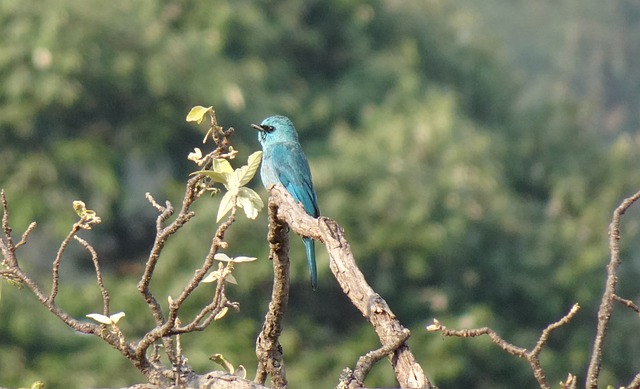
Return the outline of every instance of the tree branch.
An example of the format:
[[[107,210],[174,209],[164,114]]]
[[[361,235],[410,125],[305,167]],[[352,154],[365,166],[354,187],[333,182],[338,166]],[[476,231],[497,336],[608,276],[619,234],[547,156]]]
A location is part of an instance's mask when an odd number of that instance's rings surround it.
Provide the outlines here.
[[[348,242],[341,227],[334,221],[325,217],[315,219],[305,213],[288,192],[280,184],[270,188],[271,200],[278,206],[277,213],[278,219],[287,223],[291,229],[300,235],[312,238],[321,242],[326,246],[329,256],[331,270],[346,296],[350,299],[352,303],[372,325],[377,334],[384,349],[388,348],[391,355],[391,363],[400,386],[404,388],[431,388],[432,386],[404,340],[408,337],[409,331],[403,327],[386,303],[369,285],[356,264]]]
[[[637,306],[633,301],[619,297],[618,295],[614,295],[614,300],[619,302],[620,303],[624,306],[632,310],[638,314],[640,314],[640,307]]]
[[[617,278],[617,270],[621,262],[619,245],[620,233],[620,221],[622,216],[630,206],[636,202],[640,197],[640,190],[632,196],[626,199],[614,210],[609,230],[609,237],[610,259],[607,269],[607,277],[605,291],[603,295],[598,313],[598,322],[594,344],[590,362],[587,373],[586,387],[589,389],[597,389],[602,357],[602,348],[612,314],[616,294]]]
[[[268,239],[270,247],[270,253],[269,257],[273,264],[274,270],[274,282],[271,299],[262,329],[256,341],[256,352],[258,363],[255,381],[260,384],[265,384],[266,376],[270,374],[273,388],[286,388],[288,384],[286,377],[282,346],[279,342],[279,338],[282,331],[282,321],[288,303],[289,287],[289,272],[290,264],[288,254],[289,250],[288,229],[287,224],[277,219],[277,205],[270,198],[269,205],[269,226]]]
[[[451,330],[442,325],[438,320],[434,319],[434,324],[427,327],[427,331],[440,331],[444,336],[465,337],[475,337],[483,335],[487,335],[498,346],[508,353],[528,361],[535,377],[541,388],[548,389],[552,388],[547,381],[539,360],[539,355],[543,347],[546,343],[551,332],[570,322],[580,309],[579,304],[574,304],[569,312],[559,320],[549,325],[543,330],[541,335],[534,348],[530,351],[524,348],[513,345],[502,338],[494,331],[488,327],[484,327],[479,329]],[[569,382],[573,376],[571,374],[566,382]]]
[[[97,282],[99,288],[101,292],[103,299],[103,316],[110,316],[110,311],[109,307],[110,303],[110,298],[109,294],[104,285],[102,274],[99,262],[97,253],[93,247],[87,242],[78,236],[74,236],[74,239],[80,243],[90,254],[93,262],[96,274]]]

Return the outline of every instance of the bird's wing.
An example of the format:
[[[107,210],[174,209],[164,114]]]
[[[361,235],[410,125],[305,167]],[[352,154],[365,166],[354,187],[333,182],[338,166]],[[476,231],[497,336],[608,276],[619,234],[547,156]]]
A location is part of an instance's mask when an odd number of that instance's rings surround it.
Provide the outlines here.
[[[271,150],[272,166],[280,182],[288,191],[293,196],[296,201],[301,202],[306,212],[313,217],[318,217],[319,213],[315,191],[314,191],[308,162],[299,144],[291,142],[275,144]]]

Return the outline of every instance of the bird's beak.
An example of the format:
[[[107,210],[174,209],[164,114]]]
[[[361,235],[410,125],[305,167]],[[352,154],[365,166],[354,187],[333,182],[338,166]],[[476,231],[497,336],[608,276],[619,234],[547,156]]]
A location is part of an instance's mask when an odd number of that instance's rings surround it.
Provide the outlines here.
[[[251,127],[258,131],[265,132],[265,129],[259,125],[253,124],[251,124]]]

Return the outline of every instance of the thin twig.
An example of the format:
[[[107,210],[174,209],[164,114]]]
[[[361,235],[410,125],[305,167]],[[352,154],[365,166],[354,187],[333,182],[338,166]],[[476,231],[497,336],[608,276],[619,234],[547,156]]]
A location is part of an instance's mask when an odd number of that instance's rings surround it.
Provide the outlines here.
[[[15,245],[16,250],[17,249],[23,245],[26,244],[28,237],[32,231],[36,228],[37,224],[36,222],[32,222],[25,231],[22,236],[20,241]]]
[[[548,325],[543,331],[539,339],[534,348],[531,352],[532,355],[539,355],[543,347],[547,342],[549,335],[550,337],[551,332],[569,323],[577,313],[581,306],[577,303],[572,306],[572,307],[568,313],[559,320],[553,323]]]
[[[613,213],[612,220],[609,230],[609,238],[610,260],[607,266],[607,278],[605,288],[598,313],[598,321],[597,330],[590,362],[588,367],[586,385],[587,389],[597,389],[602,360],[602,349],[613,309],[613,304],[617,282],[617,269],[621,262],[619,245],[620,233],[620,221],[622,216],[630,206],[640,198],[640,190],[632,196],[626,199],[617,207]]]
[[[640,314],[640,307],[633,302],[633,301],[619,297],[618,295],[614,295],[613,298],[616,302],[617,301],[626,307],[629,308],[639,314]]]
[[[434,319],[434,323],[426,328],[430,332],[439,331],[443,336],[466,337],[474,337],[486,335],[498,346],[510,354],[528,361],[532,369],[534,375],[540,387],[546,389],[552,388],[548,383],[539,361],[539,355],[543,347],[547,342],[551,332],[570,322],[580,309],[579,304],[575,303],[568,313],[559,320],[548,325],[543,331],[534,348],[530,351],[524,348],[513,345],[502,338],[493,330],[487,327],[476,329],[451,330],[442,325],[439,321]]]
[[[74,239],[80,243],[90,254],[95,269],[97,281],[98,286],[101,292],[103,300],[103,315],[108,316],[110,315],[110,296],[104,284],[99,262],[98,255],[94,248],[87,242],[83,239],[77,236],[74,236]]]
[[[145,265],[145,269],[137,286],[138,290],[142,295],[149,308],[156,323],[156,328],[148,332],[138,344],[135,352],[138,359],[142,360],[146,358],[146,351],[150,345],[161,337],[166,352],[170,360],[174,365],[178,362],[174,350],[172,339],[163,335],[173,323],[169,326],[167,324],[159,302],[151,292],[149,287],[153,273],[167,239],[176,232],[195,215],[189,208],[197,196],[195,192],[195,187],[199,179],[195,177],[187,181],[183,201],[183,205],[177,218],[165,228],[162,224],[175,212],[171,204],[168,200],[165,207],[161,207],[153,198],[149,193],[145,196],[150,202],[160,213],[156,219],[156,236],[149,256]]]
[[[61,244],[52,265],[52,284],[50,293],[48,298],[51,303],[53,303],[57,295],[59,286],[59,268],[61,261],[62,255],[71,240],[76,233],[81,229],[80,222],[76,222],[72,227],[71,231],[67,235]]]
[[[410,332],[406,329],[404,337],[398,337],[395,343],[391,343],[384,345],[378,349],[369,352],[358,359],[356,366],[352,373],[353,377],[358,383],[363,385],[366,377],[377,362],[390,355],[404,343],[410,337]]]
[[[633,378],[633,379],[626,387],[626,389],[639,389],[640,387],[640,373]]]
[[[75,234],[81,229],[90,229],[92,225],[101,222],[94,212],[82,208],[81,220],[75,223],[71,231],[61,244],[53,263],[51,293],[47,296],[30,277],[19,268],[15,250],[25,244],[36,224],[32,223],[23,234],[21,239],[15,247],[12,240],[6,195],[2,189],[1,198],[3,210],[0,248],[4,258],[0,275],[24,284],[48,310],[76,331],[97,336],[119,351],[127,358],[145,375],[151,384],[166,388],[172,383],[190,387],[227,387],[232,382],[242,387],[261,387],[239,377],[219,375],[215,373],[199,376],[189,369],[181,353],[180,343],[174,348],[173,335],[202,330],[214,320],[223,317],[229,307],[238,310],[238,303],[228,301],[225,295],[225,282],[223,277],[219,280],[211,303],[200,310],[191,323],[182,326],[177,316],[182,304],[201,282],[213,265],[215,255],[220,248],[224,248],[227,244],[224,240],[225,233],[235,220],[237,208],[235,204],[228,220],[217,228],[209,253],[176,300],[170,301],[168,316],[165,320],[161,307],[149,288],[152,276],[167,239],[174,234],[196,214],[189,208],[202,193],[197,187],[203,176],[195,176],[188,180],[180,209],[176,219],[164,226],[175,211],[168,200],[165,207],[158,204],[148,192],[146,198],[160,214],[156,219],[156,237],[137,288],[147,303],[157,325],[145,334],[139,342],[127,343],[124,335],[114,322],[109,330],[106,325],[78,321],[59,308],[55,303],[59,288],[59,269],[63,254],[73,237],[90,253],[95,267],[97,282],[103,297],[103,314],[108,317],[110,298],[104,283],[97,253],[91,245]],[[221,127],[216,127],[217,148],[204,159],[209,164],[214,157],[233,157],[237,151],[230,149],[228,138],[234,130],[223,131]],[[156,349],[149,360],[146,355],[149,346],[154,345],[159,338],[162,342],[171,363],[178,368],[175,372],[159,364],[160,358]],[[233,266],[230,262],[222,267],[229,273]]]
[[[19,267],[16,255],[16,249],[9,235],[11,231],[9,224],[8,209],[7,200],[3,190],[1,195],[4,213],[2,222],[3,226],[4,240],[0,239],[0,245],[5,259],[4,264],[6,270],[2,272],[10,275],[11,278],[16,280],[27,287],[34,294],[38,301],[54,315],[64,322],[67,326],[80,333],[96,335],[121,352],[126,357],[134,362],[132,350],[130,346],[121,343],[119,337],[109,331],[105,331],[103,326],[97,324],[79,321],[75,319],[56,305],[51,295],[47,296],[41,288]],[[79,228],[80,221],[75,224],[73,229]],[[59,250],[58,258],[60,255],[63,250]],[[24,236],[29,235],[25,232]],[[139,367],[145,367],[138,364]],[[73,236],[70,232],[69,236]]]

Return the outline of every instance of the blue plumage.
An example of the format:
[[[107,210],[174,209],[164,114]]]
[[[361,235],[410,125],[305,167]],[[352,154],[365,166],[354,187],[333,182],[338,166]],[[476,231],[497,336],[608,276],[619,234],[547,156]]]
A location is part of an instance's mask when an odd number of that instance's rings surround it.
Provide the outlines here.
[[[319,212],[316,195],[313,186],[311,174],[307,159],[299,143],[296,130],[290,119],[284,116],[275,115],[267,118],[259,125],[251,125],[255,129],[259,130],[258,137],[263,149],[261,172],[261,179],[266,189],[275,184],[282,184],[297,202],[301,203],[308,214],[313,217],[319,217]],[[311,287],[315,290],[317,286],[317,273],[315,257],[315,247],[314,242],[311,238],[303,237],[311,279]]]

